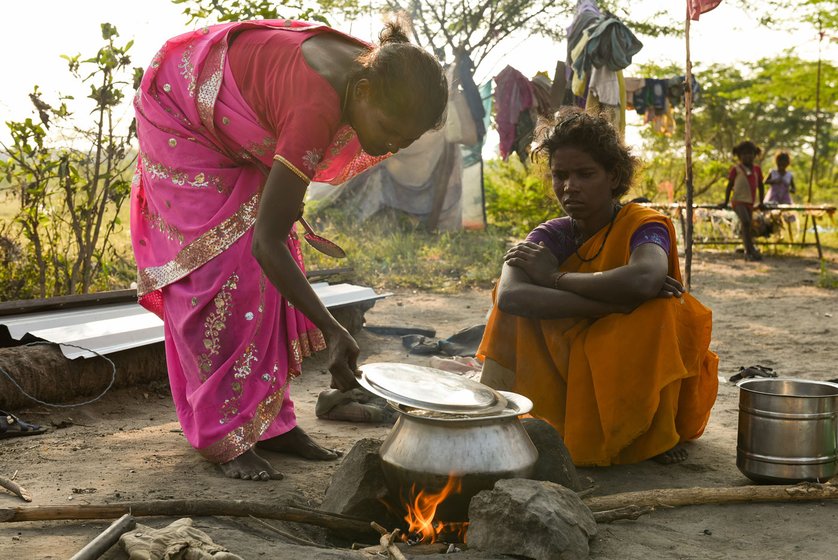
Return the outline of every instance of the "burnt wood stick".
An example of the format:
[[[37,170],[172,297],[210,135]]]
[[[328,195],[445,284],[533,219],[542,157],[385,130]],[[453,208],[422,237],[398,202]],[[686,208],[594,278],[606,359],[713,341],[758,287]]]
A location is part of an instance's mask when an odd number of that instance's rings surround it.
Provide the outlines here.
[[[243,517],[252,516],[264,519],[275,519],[313,525],[335,530],[371,534],[371,529],[368,521],[333,515],[329,512],[303,509],[290,505],[273,505],[259,504],[237,500],[166,500],[139,502],[128,502],[105,505],[74,505],[0,508],[0,522],[89,519],[114,519],[128,512],[136,517],[155,516],[220,516]]]
[[[401,531],[399,529],[395,529],[390,533],[386,533],[380,536],[380,547],[388,553],[388,557],[392,560],[407,560],[397,546],[395,540]]]
[[[759,486],[753,485],[737,487],[699,487],[675,489],[660,489],[622,493],[604,496],[584,498],[583,502],[594,512],[619,509],[627,506],[672,507],[691,505],[753,502],[812,501],[838,498],[838,486],[829,484],[809,483],[801,483],[794,485],[773,485]]]
[[[129,514],[125,514],[113,523],[104,531],[73,556],[69,560],[95,560],[99,558],[118,541],[123,534],[135,528],[136,524],[135,518]]]

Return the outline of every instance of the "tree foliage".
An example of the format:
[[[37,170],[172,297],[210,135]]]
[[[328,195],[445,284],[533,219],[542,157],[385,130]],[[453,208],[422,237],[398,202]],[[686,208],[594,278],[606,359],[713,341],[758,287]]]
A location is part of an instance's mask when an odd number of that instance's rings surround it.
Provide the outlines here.
[[[198,21],[217,22],[257,19],[292,18],[327,22],[336,18],[352,21],[362,14],[383,14],[387,16],[403,16],[411,23],[416,43],[434,51],[441,60],[448,61],[458,52],[467,52],[477,66],[494,49],[512,35],[532,35],[550,37],[558,41],[565,39],[565,29],[572,20],[576,0],[373,0],[363,3],[357,0],[287,0],[277,3],[261,0],[172,0],[174,4],[183,5],[190,22]],[[669,21],[660,11],[642,20],[632,18],[629,8],[615,0],[601,0],[600,7],[615,14],[637,33],[648,35],[677,34],[682,33],[679,22]]]
[[[227,22],[266,19],[280,19],[284,18],[319,22],[329,24],[326,14],[338,14],[351,20],[359,15],[363,9],[357,0],[321,0],[317,1],[297,0],[277,2],[266,0],[171,0],[175,4],[184,6],[183,13],[189,17],[189,22]]]
[[[381,12],[406,15],[413,25],[416,42],[433,50],[440,60],[449,61],[458,53],[466,52],[477,67],[495,49],[507,39],[519,36],[539,36],[551,38],[558,42],[564,40],[567,28],[573,20],[576,0],[384,0],[375,6]],[[634,19],[624,4],[611,0],[602,0],[598,3],[602,10],[611,12],[619,17],[635,32],[648,35],[677,34],[681,32],[675,23],[663,20],[660,12],[642,20]]]
[[[26,259],[20,266],[32,268],[33,276],[20,269],[13,291],[16,297],[36,296],[41,297],[90,292],[93,287],[108,285],[112,264],[121,259],[114,250],[113,235],[121,226],[119,212],[130,191],[130,181],[125,178],[137,159],[131,147],[133,127],[124,134],[118,132],[119,125],[114,114],[129,87],[136,84],[141,72],[130,69],[130,41],[123,45],[116,44],[117,30],[107,22],[101,26],[104,44],[93,57],[82,60],[80,55],[64,57],[73,76],[90,84],[89,97],[94,103],[92,128],[74,127],[64,97],[56,108],[44,100],[37,84],[30,96],[39,118],[6,122],[11,138],[10,144],[2,144],[5,158],[0,164],[0,173],[11,186],[12,197],[16,199],[18,209],[13,221],[4,225],[4,236]]]
[[[694,183],[696,195],[718,199],[731,163],[733,146],[745,139],[750,139],[763,149],[761,164],[765,169],[773,166],[774,153],[780,149],[790,151],[799,189],[807,186],[815,143],[818,62],[800,60],[790,52],[781,57],[769,58],[738,66],[716,64],[695,73],[702,89],[700,104],[694,109],[692,121],[692,141],[694,153]],[[814,176],[816,199],[826,200],[838,194],[829,190],[838,177],[836,162],[838,151],[838,68],[830,62],[822,62],[816,170]],[[684,114],[681,108],[675,112],[676,132],[670,137],[663,137],[648,130],[644,132],[645,152],[651,156],[641,186],[644,196],[655,195],[656,186],[665,181],[674,182],[676,198],[683,195]],[[647,68],[648,75],[673,75],[680,72],[676,69]]]

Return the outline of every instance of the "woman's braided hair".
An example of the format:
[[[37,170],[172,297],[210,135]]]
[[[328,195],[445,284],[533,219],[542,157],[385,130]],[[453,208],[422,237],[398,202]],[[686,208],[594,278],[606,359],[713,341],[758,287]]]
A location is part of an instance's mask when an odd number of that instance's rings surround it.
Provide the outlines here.
[[[609,120],[603,115],[593,115],[574,107],[566,107],[555,113],[554,118],[546,122],[541,123],[537,132],[538,143],[532,156],[546,155],[550,164],[556,150],[563,147],[571,147],[583,151],[589,155],[608,172],[616,174],[618,183],[613,196],[618,198],[626,193],[631,186],[639,161],[622,141]]]
[[[363,78],[369,79],[372,89],[372,101],[391,116],[408,119],[429,129],[438,129],[444,124],[448,93],[448,83],[441,64],[434,56],[410,42],[403,23],[394,21],[386,24],[379,36],[379,44],[362,54],[358,59],[363,67],[350,78],[354,82]]]

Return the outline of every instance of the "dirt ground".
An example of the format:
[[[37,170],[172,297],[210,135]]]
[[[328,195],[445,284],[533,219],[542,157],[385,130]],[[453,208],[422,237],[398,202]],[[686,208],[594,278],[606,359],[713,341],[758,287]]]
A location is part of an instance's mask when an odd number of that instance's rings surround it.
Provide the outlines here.
[[[12,477],[34,495],[33,505],[99,504],[126,501],[201,498],[250,500],[264,502],[293,499],[317,506],[338,463],[316,463],[265,453],[286,474],[285,480],[265,483],[230,481],[191,450],[181,434],[165,382],[113,391],[92,405],[58,411],[36,406],[17,411],[24,419],[54,426],[46,435],[0,440],[0,476]],[[818,262],[810,259],[770,257],[760,264],[747,263],[733,254],[700,252],[694,263],[693,293],[714,311],[713,349],[720,355],[720,382],[744,366],[763,363],[783,375],[818,380],[837,378],[836,347],[838,327],[838,291],[817,288]],[[637,520],[602,525],[591,545],[591,559],[693,559],[836,558],[838,547],[838,502],[820,502],[689,506],[657,511]],[[584,483],[595,487],[594,495],[659,488],[742,486],[751,483],[735,468],[738,389],[724,380],[705,436],[687,446],[691,457],[683,464],[665,466],[650,462],[629,466],[579,470]],[[366,313],[367,325],[432,327],[442,339],[464,328],[484,321],[491,297],[487,289],[452,295],[437,295],[398,290]],[[0,560],[69,558],[109,525],[104,521],[0,523]],[[346,558],[345,554],[293,546],[249,518],[197,517],[196,525],[242,558]],[[324,445],[348,451],[360,437],[385,438],[388,427],[321,421],[314,416],[315,397],[329,383],[323,355],[307,362],[303,377],[292,387],[301,426]],[[429,357],[408,355],[397,336],[379,336],[363,330],[357,337],[362,350],[362,362],[396,361],[427,365]],[[0,508],[20,507],[24,502],[0,488]],[[175,518],[142,518],[143,523],[161,527]],[[123,559],[126,555],[115,547],[104,558]]]

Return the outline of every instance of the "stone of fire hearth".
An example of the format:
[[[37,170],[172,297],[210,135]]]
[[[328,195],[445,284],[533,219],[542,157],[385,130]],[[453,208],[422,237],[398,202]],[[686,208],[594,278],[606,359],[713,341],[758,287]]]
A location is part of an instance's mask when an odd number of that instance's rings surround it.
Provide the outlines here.
[[[542,420],[534,418],[524,418],[520,421],[539,452],[539,457],[534,467],[534,473],[530,478],[537,480],[543,480],[556,483],[578,492],[582,489],[578,474],[567,449],[559,433],[548,423]]]
[[[375,521],[388,527],[403,520],[394,518],[383,502],[389,499],[389,494],[382,469],[379,451],[382,441],[375,439],[366,438],[358,441],[343,459],[333,475],[320,508],[327,511]]]
[[[466,540],[470,549],[536,560],[580,560],[589,557],[589,540],[597,533],[597,526],[592,513],[574,491],[552,482],[523,479],[507,479],[498,481],[493,489],[481,491],[471,500],[469,510],[469,526]]]

